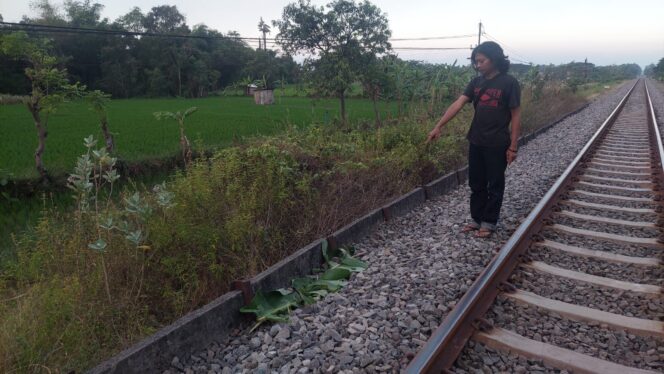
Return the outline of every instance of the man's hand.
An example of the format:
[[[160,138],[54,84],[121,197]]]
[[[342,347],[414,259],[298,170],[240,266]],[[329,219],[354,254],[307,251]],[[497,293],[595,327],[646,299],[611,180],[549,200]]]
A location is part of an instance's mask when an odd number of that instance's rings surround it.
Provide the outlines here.
[[[462,94],[456,101],[449,106],[444,114],[433,129],[428,135],[427,138],[426,143],[436,140],[441,136],[441,131],[442,127],[452,119],[462,108],[466,103],[470,101],[470,98]]]
[[[426,142],[427,143],[438,139],[441,135],[441,130],[437,125],[428,135]]]
[[[506,152],[506,157],[508,165],[515,161],[517,157],[517,153],[516,149],[508,148],[508,150]]]

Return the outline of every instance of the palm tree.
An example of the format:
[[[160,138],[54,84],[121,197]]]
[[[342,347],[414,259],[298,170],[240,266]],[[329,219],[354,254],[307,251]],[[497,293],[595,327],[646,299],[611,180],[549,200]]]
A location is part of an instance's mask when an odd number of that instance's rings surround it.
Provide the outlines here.
[[[267,51],[266,40],[266,34],[269,34],[271,29],[269,25],[265,23],[263,19],[262,20],[262,16],[258,25],[258,29],[262,34],[263,39],[262,42],[262,48]],[[259,42],[259,49],[261,48],[260,45],[260,39]]]

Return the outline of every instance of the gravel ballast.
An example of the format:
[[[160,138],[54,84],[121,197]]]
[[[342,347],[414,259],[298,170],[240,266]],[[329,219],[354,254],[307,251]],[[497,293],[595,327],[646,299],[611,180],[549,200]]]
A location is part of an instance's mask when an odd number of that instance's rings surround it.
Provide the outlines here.
[[[541,311],[534,307],[522,306],[499,296],[486,318],[495,325],[515,332],[530,339],[550,344],[590,356],[632,367],[653,370],[664,369],[664,341],[660,339],[637,336],[623,331],[610,330],[596,323],[584,323],[558,317],[546,311]]]
[[[656,320],[661,316],[664,305],[664,301],[659,296],[651,295],[643,295],[590,284],[528,270],[521,270],[512,276],[510,282],[515,285],[518,289],[532,292],[540,296],[564,302],[617,314],[633,317]]]
[[[403,369],[495,254],[494,248],[506,240],[563,171],[631,86],[628,82],[618,89],[601,97],[579,113],[566,119],[519,150],[519,159],[508,168],[506,192],[498,232],[489,240],[476,239],[472,235],[460,233],[461,228],[469,219],[469,187],[461,187],[446,195],[426,202],[408,214],[380,226],[371,234],[356,244],[357,256],[369,264],[368,269],[353,276],[346,287],[314,305],[295,310],[292,314],[290,323],[262,326],[252,333],[242,329],[235,335],[211,345],[208,349],[186,357],[175,357],[168,364],[171,372],[205,373],[209,371],[227,373],[255,372],[259,373],[324,372],[397,372]],[[536,364],[516,359],[515,364],[529,370]]]

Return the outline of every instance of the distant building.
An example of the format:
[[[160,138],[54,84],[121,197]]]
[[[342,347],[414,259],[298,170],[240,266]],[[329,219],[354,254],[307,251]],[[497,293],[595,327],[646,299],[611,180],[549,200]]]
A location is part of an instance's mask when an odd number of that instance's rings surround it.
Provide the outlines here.
[[[250,84],[246,86],[245,93],[248,96],[254,96],[254,93],[258,90],[258,86],[254,84]]]
[[[261,105],[270,105],[274,104],[274,91],[272,90],[256,90],[254,93],[254,100],[256,104]]]

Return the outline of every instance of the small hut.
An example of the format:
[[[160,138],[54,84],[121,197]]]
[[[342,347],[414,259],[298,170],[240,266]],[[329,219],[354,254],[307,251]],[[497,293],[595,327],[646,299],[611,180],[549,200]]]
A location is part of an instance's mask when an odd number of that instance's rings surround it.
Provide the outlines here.
[[[259,90],[255,90],[254,95],[254,99],[256,104],[259,105],[270,105],[274,104],[274,91],[269,89],[263,89]]]
[[[248,96],[253,96],[255,92],[256,91],[258,90],[258,86],[252,83],[253,84],[248,84],[245,89],[245,95]]]

